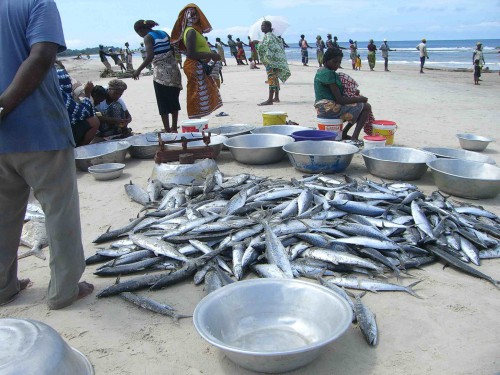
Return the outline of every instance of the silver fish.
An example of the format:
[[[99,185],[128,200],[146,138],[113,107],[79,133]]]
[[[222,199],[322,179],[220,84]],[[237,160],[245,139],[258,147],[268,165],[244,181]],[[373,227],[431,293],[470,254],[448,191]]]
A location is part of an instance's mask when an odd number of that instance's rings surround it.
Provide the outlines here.
[[[129,184],[124,185],[125,189],[126,192],[130,199],[144,206],[145,206],[150,203],[150,199],[148,193],[143,189],[137,185],[133,184],[131,180]]]

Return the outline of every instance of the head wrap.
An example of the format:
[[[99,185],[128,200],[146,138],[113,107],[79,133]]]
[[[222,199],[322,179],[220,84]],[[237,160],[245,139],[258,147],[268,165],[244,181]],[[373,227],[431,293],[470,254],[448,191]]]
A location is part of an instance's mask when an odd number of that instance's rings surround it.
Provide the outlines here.
[[[108,82],[108,90],[114,90],[125,91],[127,88],[127,86],[125,82],[119,79],[114,79]]]
[[[422,42],[426,43],[426,39],[424,38],[423,37]]]
[[[183,8],[180,12],[178,16],[177,20],[173,27],[171,35],[171,43],[178,43],[180,53],[186,51],[186,47],[183,40],[184,32],[187,27],[192,27],[196,30],[201,33],[209,33],[212,29],[211,25],[204,14],[198,6],[194,3],[190,3]],[[196,24],[192,24],[192,10],[195,8],[198,14],[199,20]]]
[[[320,35],[317,35],[316,39],[319,39],[317,40],[321,39],[321,36]]]
[[[352,44],[353,44],[353,40],[351,39],[349,39],[349,43]]]
[[[483,44],[481,42],[477,42],[476,44],[477,46],[481,46]]]

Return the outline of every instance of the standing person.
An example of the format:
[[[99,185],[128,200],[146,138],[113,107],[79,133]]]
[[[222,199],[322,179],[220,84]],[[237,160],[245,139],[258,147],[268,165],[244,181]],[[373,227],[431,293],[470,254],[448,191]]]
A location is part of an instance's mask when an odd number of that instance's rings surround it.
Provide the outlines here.
[[[329,48],[334,48],[333,45],[332,34],[328,33],[327,35],[326,46],[327,50]]]
[[[269,95],[267,100],[258,105],[271,105],[275,102],[279,102],[280,80],[284,83],[291,75],[286,58],[285,52],[281,42],[272,32],[272,23],[266,20],[262,22],[261,31],[265,34],[262,41],[258,46],[258,51],[260,60],[266,69],[267,76],[267,80],[269,87]]]
[[[0,253],[0,306],[13,301],[23,289],[29,285],[30,279],[18,279],[18,266],[17,255],[25,213],[31,188],[42,207],[45,215],[45,224],[49,242],[51,279],[49,284],[47,302],[49,309],[61,309],[92,293],[94,285],[78,281],[86,268],[82,243],[78,193],[74,157],[74,143],[67,111],[59,87],[56,70],[53,65],[57,53],[66,50],[62,26],[57,6],[53,0],[1,0],[0,5],[0,50],[10,52],[0,54],[0,132],[0,235],[2,246]]]
[[[477,42],[476,44],[476,48],[473,53],[472,60],[474,67],[475,65],[475,61],[478,60],[479,60],[479,65],[481,70],[482,70],[485,63],[484,55],[482,49],[482,44],[481,42]]]
[[[349,40],[350,46],[349,45],[350,53],[350,57],[352,65],[353,70],[356,70],[356,61],[358,56],[357,49],[357,43],[356,43],[351,39]]]
[[[344,95],[345,88],[337,71],[340,66],[343,55],[341,49],[329,49],[325,52],[324,61],[324,67],[318,70],[314,79],[315,103],[315,107],[317,111],[317,116],[323,118],[339,119],[350,122],[342,132],[342,139],[351,139],[357,141],[361,130],[366,123],[371,113],[371,106],[368,102],[368,98],[361,96],[348,97]],[[350,138],[347,133],[355,122],[356,126]]]
[[[416,49],[419,50],[420,56],[420,73],[424,73],[423,69],[425,62],[426,59],[429,59],[429,57],[427,53],[426,41],[425,37],[424,39],[422,39],[421,43],[416,46]]]
[[[225,55],[224,51],[223,46],[228,46],[224,44],[219,37],[217,37],[215,47],[216,45],[217,53],[220,55],[221,59],[221,63],[225,64],[223,65],[226,66],[227,66]]]
[[[126,71],[126,69],[122,61],[119,56],[119,54],[114,52],[111,47],[108,50],[108,56],[109,56],[114,60],[115,64],[120,66],[121,71]]]
[[[313,48],[311,47],[310,47],[305,39],[305,37],[302,33],[301,38],[299,41],[299,47],[301,48],[301,52],[302,62],[304,66],[308,66],[308,48]]]
[[[251,51],[251,55],[252,61],[257,64],[260,63],[258,55],[257,48],[259,42],[255,40],[252,41],[249,35],[248,38],[248,42],[249,40],[248,46],[250,46]]]
[[[322,67],[323,65],[323,58],[325,46],[325,44],[320,35],[319,34],[316,38],[317,59],[318,61],[319,67]]]
[[[387,39],[384,39],[383,42],[379,48],[382,53],[382,57],[384,58],[384,65],[385,71],[389,72],[388,65],[388,52],[391,51],[396,51],[392,49],[391,50],[387,43]]]
[[[242,65],[243,63],[238,59],[237,52],[237,46],[236,42],[232,39],[232,35],[230,34],[227,36],[228,38],[227,46],[229,46],[231,55],[234,56],[238,65]]]
[[[284,49],[285,48],[289,48],[289,46],[282,37],[283,36],[278,36],[278,38],[280,41]]]
[[[215,46],[211,44],[208,40],[208,37],[204,36],[206,37],[204,37],[206,41],[208,46],[209,46],[212,50]]]
[[[248,61],[243,47],[244,45],[247,46],[246,44],[242,42],[239,38],[236,39],[237,47],[237,56],[240,61],[241,61],[242,65],[248,65]],[[246,60],[246,64],[242,62]]]
[[[184,72],[187,78],[187,110],[189,119],[199,118],[206,116],[222,106],[222,100],[215,82],[206,71],[205,68],[210,60],[217,61],[221,59],[218,53],[212,53],[201,33],[209,33],[213,29],[206,17],[198,6],[191,3],[184,7],[180,12],[177,20],[172,30],[172,41],[179,44],[179,51],[186,53],[186,59],[184,65]]]
[[[361,70],[362,63],[360,55],[358,54],[356,58],[356,67],[355,65],[356,70]]]
[[[126,49],[125,50],[126,57],[125,58],[126,66],[126,70],[128,71],[132,71],[134,70],[133,67],[132,57],[133,53],[130,49],[129,47],[129,43],[127,41],[125,44]]]
[[[170,133],[177,133],[178,113],[181,108],[179,101],[180,90],[182,89],[181,73],[176,60],[174,49],[170,42],[170,37],[165,31],[152,29],[159,24],[152,20],[141,20],[135,21],[134,28],[135,32],[143,38],[146,49],[146,57],[142,64],[133,73],[133,79],[139,79],[140,72],[152,62],[154,68],[153,73],[153,84],[158,108],[162,121],[165,132]],[[172,123],[170,127],[169,114],[172,118]]]
[[[367,47],[368,51],[368,60],[369,66],[371,71],[374,71],[374,69],[376,61],[376,53],[377,49],[375,44],[374,43],[373,39],[370,39]]]
[[[220,88],[221,84],[223,81],[222,69],[222,65],[221,61],[212,61],[209,63],[212,67],[212,70],[210,74],[210,75],[214,80],[215,81],[218,88]],[[213,50],[212,49],[212,53],[217,53],[217,51]]]
[[[481,72],[480,61],[477,59],[474,64],[474,83],[475,85],[479,85],[479,77],[481,76]]]
[[[337,36],[334,36],[333,38],[333,42],[331,42],[331,47],[329,48],[338,49],[346,49],[348,48],[342,47],[338,44],[338,40]]]
[[[105,66],[106,70],[111,72],[112,70],[112,69],[108,61],[106,56],[110,56],[104,51],[104,47],[103,45],[99,45],[99,57],[104,66]]]

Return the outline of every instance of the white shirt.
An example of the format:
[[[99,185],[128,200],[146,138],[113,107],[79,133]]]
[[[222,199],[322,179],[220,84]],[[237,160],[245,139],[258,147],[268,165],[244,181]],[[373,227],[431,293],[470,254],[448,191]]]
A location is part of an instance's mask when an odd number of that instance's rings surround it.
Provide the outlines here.
[[[428,57],[427,53],[426,44],[422,42],[416,46],[416,50],[417,48],[420,52],[420,57]]]
[[[109,104],[107,104],[106,100],[103,100],[102,102],[95,106],[96,111],[103,113],[105,113],[109,106]],[[127,108],[124,101],[120,98],[118,99],[118,103],[120,103],[124,111],[127,111]]]

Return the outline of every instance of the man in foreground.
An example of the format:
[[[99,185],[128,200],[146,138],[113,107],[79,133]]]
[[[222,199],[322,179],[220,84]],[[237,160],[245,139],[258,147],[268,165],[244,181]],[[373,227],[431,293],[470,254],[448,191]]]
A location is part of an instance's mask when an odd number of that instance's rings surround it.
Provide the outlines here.
[[[93,290],[93,285],[79,281],[85,267],[84,254],[82,245],[78,195],[73,151],[74,143],[67,111],[62,99],[54,63],[57,53],[66,49],[59,13],[53,0],[0,0],[0,51],[11,51],[0,55],[0,154],[0,305],[6,304],[15,299],[20,291],[28,285],[29,279],[19,280],[17,276],[17,254],[24,217],[31,187],[45,214],[45,224],[49,240],[51,278],[48,289],[48,305],[50,309],[59,309],[70,305],[76,300],[90,294]]]

